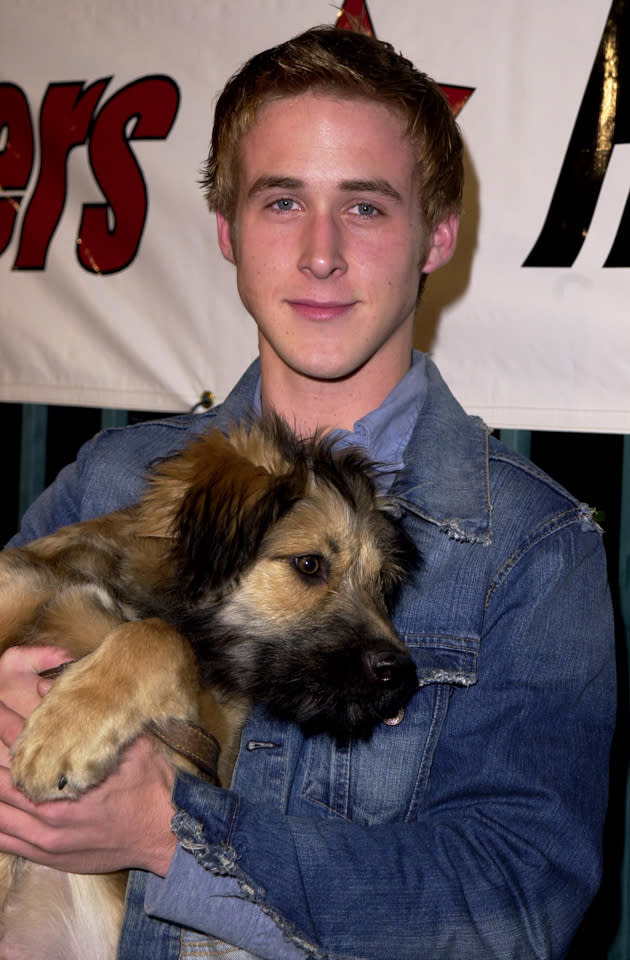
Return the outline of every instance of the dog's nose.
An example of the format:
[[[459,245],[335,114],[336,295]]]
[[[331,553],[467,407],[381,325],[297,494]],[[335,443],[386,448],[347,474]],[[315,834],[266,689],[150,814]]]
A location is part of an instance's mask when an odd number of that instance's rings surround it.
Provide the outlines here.
[[[412,665],[409,657],[405,653],[389,651],[366,651],[363,655],[364,664],[369,678],[380,685],[396,688],[402,684]]]

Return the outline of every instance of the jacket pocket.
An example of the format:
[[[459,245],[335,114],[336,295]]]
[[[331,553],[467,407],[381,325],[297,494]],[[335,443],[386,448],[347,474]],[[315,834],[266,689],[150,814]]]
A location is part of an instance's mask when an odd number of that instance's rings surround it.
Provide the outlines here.
[[[419,689],[406,706],[403,720],[395,726],[379,723],[369,741],[352,741],[346,745],[338,745],[331,738],[317,737],[307,743],[308,756],[303,789],[303,797],[320,809],[324,807],[330,816],[337,816],[364,825],[415,819],[430,776],[433,758],[452,695],[465,695],[466,688],[476,682],[479,636],[419,635],[403,635],[418,672]]]

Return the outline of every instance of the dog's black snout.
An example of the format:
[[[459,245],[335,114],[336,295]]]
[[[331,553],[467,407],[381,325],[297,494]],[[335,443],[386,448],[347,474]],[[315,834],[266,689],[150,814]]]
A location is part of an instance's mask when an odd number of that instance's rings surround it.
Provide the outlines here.
[[[380,684],[392,687],[396,687],[402,684],[410,666],[409,657],[404,653],[399,653],[391,651],[366,651],[363,656],[365,667],[370,679]]]

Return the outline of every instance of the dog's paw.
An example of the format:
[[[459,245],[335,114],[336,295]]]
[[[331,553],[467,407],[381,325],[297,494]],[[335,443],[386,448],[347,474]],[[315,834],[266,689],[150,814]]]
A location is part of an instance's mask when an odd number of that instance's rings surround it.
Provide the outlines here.
[[[122,750],[144,730],[149,721],[161,722],[168,717],[195,721],[198,716],[197,669],[193,653],[186,641],[162,620],[149,619],[123,623],[111,633],[95,651],[68,667],[29,718],[13,749],[12,774],[15,785],[34,801],[73,798],[102,781],[117,764]]]
[[[78,709],[70,697],[65,703],[53,697],[52,690],[28,720],[14,747],[11,771],[14,784],[35,802],[47,800],[74,798],[103,780],[116,764],[121,750],[131,738],[128,731],[117,731],[107,716],[99,715],[97,710],[91,711]]]

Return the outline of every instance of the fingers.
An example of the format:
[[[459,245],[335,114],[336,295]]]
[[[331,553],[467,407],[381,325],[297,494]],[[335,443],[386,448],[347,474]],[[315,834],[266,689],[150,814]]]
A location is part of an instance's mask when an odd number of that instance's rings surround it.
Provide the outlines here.
[[[0,848],[2,852],[26,858],[53,867],[63,868],[63,861],[68,855],[68,846],[72,852],[77,843],[76,831],[67,826],[72,823],[72,814],[68,815],[69,801],[36,805],[13,786],[9,770],[0,768]]]
[[[72,659],[61,647],[50,645],[27,646],[21,645],[8,648],[0,658],[0,678],[6,670],[38,673],[43,670],[52,668]]]
[[[0,702],[0,766],[6,767],[10,766],[10,749],[21,733],[24,723],[24,717],[19,713],[12,710],[4,704]]]
[[[18,646],[9,648],[0,657],[0,767],[10,767],[10,749],[21,732],[25,718],[38,706],[42,697],[50,687],[52,681],[41,680],[38,673],[72,659],[60,647],[50,646]]]
[[[40,672],[72,659],[63,649],[53,646],[16,646],[8,649],[0,657],[0,701],[7,707],[24,717],[28,716],[38,704],[42,696],[50,687],[52,681],[41,680],[39,676]]]
[[[171,796],[174,773],[161,752],[148,737],[140,737],[124,751],[119,766],[104,782],[75,800],[61,800],[35,804],[13,787],[9,770],[0,767],[0,851],[24,857],[64,871],[76,873],[97,873],[136,867],[165,876],[177,841],[169,828],[173,813]]]

